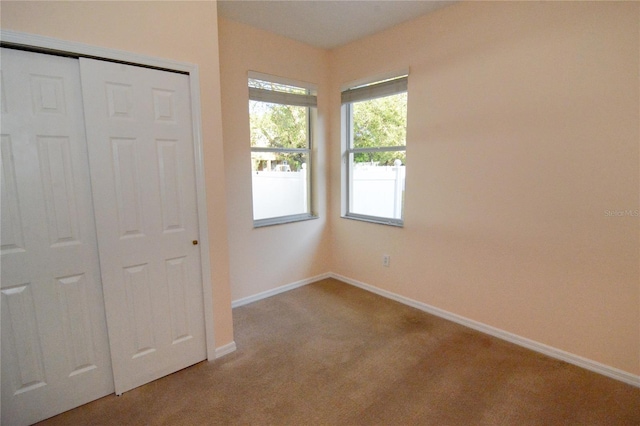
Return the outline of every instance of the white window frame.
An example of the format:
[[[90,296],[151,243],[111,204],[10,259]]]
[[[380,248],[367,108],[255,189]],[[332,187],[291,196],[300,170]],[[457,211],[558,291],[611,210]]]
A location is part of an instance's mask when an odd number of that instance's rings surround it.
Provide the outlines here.
[[[247,83],[252,79],[291,86],[307,90],[307,94],[297,94],[257,88],[249,87],[249,101],[254,101],[307,107],[307,148],[290,148],[250,147],[251,153],[261,152],[266,153],[305,153],[307,160],[307,213],[257,219],[253,219],[254,228],[276,225],[313,219],[318,218],[313,212],[312,180],[313,176],[312,144],[313,140],[313,127],[315,122],[317,103],[316,86],[312,84],[252,71],[249,71]],[[252,185],[252,195],[254,189]]]
[[[408,71],[391,76],[374,80],[370,83],[352,85],[343,90],[341,95],[342,109],[341,120],[343,155],[343,190],[342,217],[346,218],[387,225],[403,227],[404,223],[404,205],[402,209],[401,219],[367,215],[351,212],[353,190],[351,177],[352,167],[350,159],[351,155],[360,153],[383,152],[406,152],[406,144],[401,146],[388,146],[369,148],[353,148],[352,109],[350,105],[354,102],[365,101],[398,94],[408,92]]]

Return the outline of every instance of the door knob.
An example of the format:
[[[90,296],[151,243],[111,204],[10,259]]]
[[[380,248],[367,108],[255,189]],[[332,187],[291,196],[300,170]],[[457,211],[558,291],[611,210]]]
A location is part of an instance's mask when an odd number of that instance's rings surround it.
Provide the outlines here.
[[[193,240],[192,243],[194,245],[198,245],[198,240]]]

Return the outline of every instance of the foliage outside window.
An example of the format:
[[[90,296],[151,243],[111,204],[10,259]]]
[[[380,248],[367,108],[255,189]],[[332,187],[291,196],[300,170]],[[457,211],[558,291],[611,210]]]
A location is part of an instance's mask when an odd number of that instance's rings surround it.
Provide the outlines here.
[[[311,110],[316,104],[316,98],[309,88],[280,83],[260,78],[252,78],[251,73],[248,81],[249,89],[249,99],[253,212],[254,226],[263,226],[312,218],[310,201],[311,151]]]
[[[346,217],[399,226],[403,225],[403,212],[406,166],[407,81],[406,76],[348,89],[342,93],[343,112],[345,117],[346,196]]]

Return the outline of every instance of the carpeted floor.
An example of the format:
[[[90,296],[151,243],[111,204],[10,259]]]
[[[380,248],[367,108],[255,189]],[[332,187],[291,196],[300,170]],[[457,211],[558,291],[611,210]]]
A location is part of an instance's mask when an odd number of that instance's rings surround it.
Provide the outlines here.
[[[204,362],[126,393],[120,397],[109,396],[43,422],[47,425],[151,424],[180,425],[228,424],[263,425],[640,425],[640,389],[547,357],[378,296],[332,279],[328,279],[248,305],[234,309],[236,352],[212,363]]]

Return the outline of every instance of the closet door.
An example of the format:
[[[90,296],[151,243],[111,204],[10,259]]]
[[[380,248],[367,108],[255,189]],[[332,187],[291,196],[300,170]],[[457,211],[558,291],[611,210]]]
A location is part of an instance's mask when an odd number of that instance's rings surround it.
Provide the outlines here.
[[[111,393],[114,389],[110,360],[90,188],[78,60],[2,48],[1,93],[2,124],[1,145],[1,274],[0,281],[1,303],[1,328],[2,424],[16,425],[33,423]]]
[[[88,59],[80,59],[92,185],[94,198],[102,277],[116,391],[118,394],[206,359],[206,350],[202,285],[198,236],[195,173],[188,75]]]

